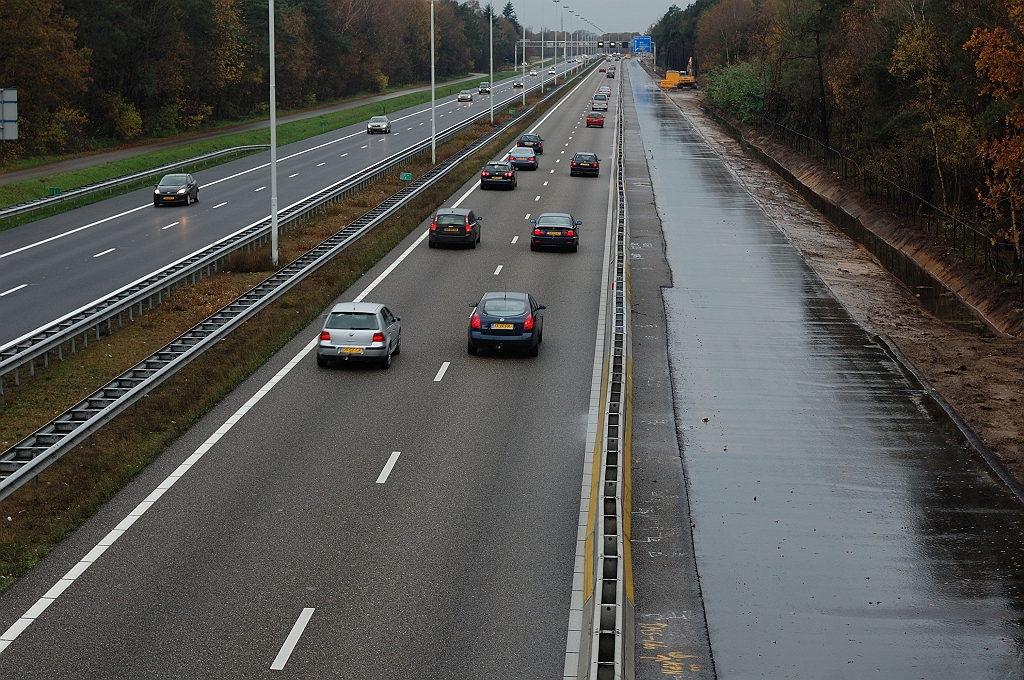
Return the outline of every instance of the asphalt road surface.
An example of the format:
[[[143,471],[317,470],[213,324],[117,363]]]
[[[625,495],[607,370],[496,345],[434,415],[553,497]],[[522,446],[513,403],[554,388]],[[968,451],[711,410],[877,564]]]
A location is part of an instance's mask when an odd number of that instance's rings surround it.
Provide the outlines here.
[[[664,289],[675,418],[687,481],[696,559],[717,678],[1020,678],[1024,675],[1021,601],[1024,511],[981,462],[948,442],[919,405],[915,392],[883,350],[855,322],[723,163],[644,73],[633,64],[630,82],[663,232],[672,285]],[[663,677],[663,665],[651,658],[683,647],[638,652],[638,677]],[[665,612],[666,603],[638,600],[638,616]],[[634,539],[639,578],[652,572]],[[693,578],[684,560],[677,560],[680,580]],[[639,482],[633,493],[639,498],[649,491]]]
[[[402,351],[388,371],[367,367],[317,368],[311,349],[320,327],[310,327],[175,444],[109,504],[0,598],[0,630],[6,630],[28,611],[32,622],[0,655],[0,678],[165,677],[426,678],[553,678],[562,675],[572,587],[609,192],[609,178],[569,178],[568,160],[575,151],[593,151],[610,159],[614,128],[586,129],[583,120],[592,90],[606,82],[594,73],[537,126],[547,145],[538,172],[520,171],[517,191],[469,191],[475,181],[452,197],[483,216],[482,241],[477,249],[427,248],[424,224],[340,299],[350,301],[398,261],[365,298],[386,303],[403,321]],[[489,290],[526,290],[547,306],[539,357],[466,353],[469,304]],[[530,217],[544,211],[567,211],[583,222],[579,253],[529,251]]]
[[[270,215],[269,151],[195,173],[201,187],[199,204],[153,207],[152,188],[143,189],[0,233],[0,346],[87,305]],[[278,203],[280,210],[373,164],[431,137],[430,105],[419,105],[389,114],[393,121],[391,135],[367,135],[364,122],[285,146],[278,149]],[[488,107],[488,96],[474,93],[474,101],[459,103],[454,96],[438,100],[436,121],[439,132]],[[512,94],[512,78],[494,84],[493,95],[498,102]],[[526,79],[531,87],[540,76]]]

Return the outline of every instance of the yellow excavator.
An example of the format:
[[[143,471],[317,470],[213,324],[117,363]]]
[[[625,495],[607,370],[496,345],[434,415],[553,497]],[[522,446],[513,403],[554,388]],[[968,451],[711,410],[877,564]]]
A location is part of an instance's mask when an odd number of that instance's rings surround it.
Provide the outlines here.
[[[696,86],[695,77],[693,74],[693,60],[691,56],[688,62],[687,70],[682,72],[671,70],[666,71],[665,79],[660,81],[660,87],[664,89],[679,89],[688,87],[691,88]]]

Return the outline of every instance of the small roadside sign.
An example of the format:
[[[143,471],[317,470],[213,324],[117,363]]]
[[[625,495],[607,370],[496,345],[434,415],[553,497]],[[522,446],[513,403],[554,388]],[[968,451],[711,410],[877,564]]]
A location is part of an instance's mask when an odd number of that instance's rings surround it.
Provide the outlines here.
[[[509,109],[508,111],[509,115],[514,115],[516,114],[516,110],[514,109]]]
[[[412,179],[412,173],[410,172],[401,172],[400,175],[400,180],[403,181],[411,181]]]

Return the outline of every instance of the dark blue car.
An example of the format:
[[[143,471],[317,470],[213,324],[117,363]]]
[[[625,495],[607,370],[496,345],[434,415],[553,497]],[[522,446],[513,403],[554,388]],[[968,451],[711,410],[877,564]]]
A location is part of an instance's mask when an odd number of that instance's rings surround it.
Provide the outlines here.
[[[537,303],[533,297],[527,293],[502,291],[485,293],[479,301],[471,304],[475,309],[470,320],[467,349],[469,354],[474,355],[481,349],[526,351],[532,357],[538,356],[538,346],[542,342],[543,330],[543,315],[539,314],[546,307]]]

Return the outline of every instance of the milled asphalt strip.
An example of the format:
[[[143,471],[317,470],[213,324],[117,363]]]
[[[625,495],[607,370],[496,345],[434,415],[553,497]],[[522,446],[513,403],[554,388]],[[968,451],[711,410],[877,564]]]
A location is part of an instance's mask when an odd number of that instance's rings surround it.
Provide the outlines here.
[[[606,224],[606,233],[597,332],[592,373],[591,397],[588,418],[576,546],[574,573],[569,616],[563,680],[577,680],[582,631],[584,570],[593,568],[593,564],[587,564],[585,545],[588,531],[595,448],[597,439],[602,392],[607,316],[613,217],[616,172],[609,174],[609,187]],[[613,136],[612,157],[615,157],[615,142]],[[619,110],[616,114],[616,130]]]
[[[271,670],[283,670],[283,669],[310,619],[315,609],[313,608],[304,608],[295,623],[278,654],[270,667]]]

